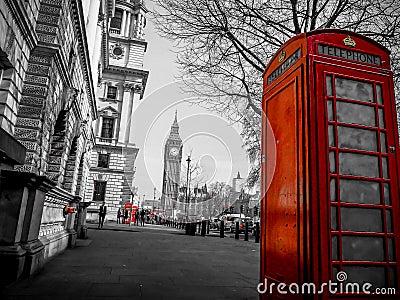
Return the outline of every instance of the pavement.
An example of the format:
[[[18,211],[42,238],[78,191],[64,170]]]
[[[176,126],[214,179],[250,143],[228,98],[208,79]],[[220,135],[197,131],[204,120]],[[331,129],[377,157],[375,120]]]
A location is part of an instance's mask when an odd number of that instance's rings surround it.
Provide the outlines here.
[[[147,224],[143,227],[131,226],[123,224],[108,223],[100,230],[93,225],[88,229],[89,240],[78,240],[77,247],[67,250],[47,263],[42,271],[31,278],[18,281],[8,286],[0,292],[0,299],[55,299],[59,300],[68,299],[207,299],[213,300],[226,299],[259,299],[256,289],[259,279],[259,245],[253,241],[234,240],[233,236],[221,239],[215,231],[204,237],[185,235],[183,230],[157,225]]]

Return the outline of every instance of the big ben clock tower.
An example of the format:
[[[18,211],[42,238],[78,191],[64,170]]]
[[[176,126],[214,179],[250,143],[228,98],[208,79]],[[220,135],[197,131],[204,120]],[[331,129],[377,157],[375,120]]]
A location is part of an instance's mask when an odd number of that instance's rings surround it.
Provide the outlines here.
[[[164,166],[162,188],[162,195],[161,204],[167,215],[173,216],[173,210],[175,207],[178,196],[178,192],[180,181],[180,176],[182,153],[182,141],[179,135],[179,127],[177,119],[177,112],[175,112],[175,118],[171,128],[169,136],[165,143],[164,152]]]

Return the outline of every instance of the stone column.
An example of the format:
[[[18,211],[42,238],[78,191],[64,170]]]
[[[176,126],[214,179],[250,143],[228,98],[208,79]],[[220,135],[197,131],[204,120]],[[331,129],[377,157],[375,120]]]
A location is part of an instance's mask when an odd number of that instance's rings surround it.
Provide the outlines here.
[[[133,143],[133,141],[131,137],[130,138],[130,133],[133,133],[134,131],[135,120],[133,119],[134,117],[135,110],[136,110],[139,103],[142,90],[142,85],[140,84],[136,84],[135,83],[133,91],[134,90],[132,97],[132,106],[130,112],[130,118],[128,124],[126,143]]]
[[[100,14],[98,18],[97,26],[96,27],[94,44],[93,53],[91,59],[94,77],[93,75],[93,85],[96,86],[100,86],[99,77],[99,65],[100,58],[101,54],[102,34],[104,19],[104,14]],[[99,96],[101,96],[100,94],[99,92]]]
[[[129,37],[130,23],[131,23],[132,15],[130,12],[127,12],[127,18],[124,34],[125,37]]]
[[[45,195],[46,192],[55,186],[55,183],[42,176],[38,176],[31,173],[1,170],[0,211],[0,283],[9,283],[16,280],[24,273],[29,276],[42,267],[44,254],[44,248],[38,239],[38,236]]]
[[[87,209],[89,205],[90,207],[91,202],[79,202],[78,211],[78,219],[76,231],[77,231],[77,237],[80,239],[87,239],[87,228],[86,221]]]
[[[132,84],[124,84],[124,91],[123,95],[121,113],[119,131],[118,138],[118,142],[123,143],[125,143],[126,137],[129,136],[129,132],[127,136],[127,133],[129,126],[127,125],[131,117],[132,105],[133,105],[132,100],[133,102],[132,95]]]
[[[74,248],[76,244],[77,234],[77,233],[74,227],[75,223],[75,218],[77,218],[77,213],[81,199],[79,196],[75,196],[73,201],[69,203],[69,206],[74,208],[74,213],[69,213],[66,217],[66,224],[65,228],[69,234],[68,245],[69,248]]]
[[[129,31],[128,37],[131,38],[135,38],[136,36],[135,37],[136,32],[135,34],[136,22],[136,15],[133,13],[131,13],[131,19]]]
[[[123,36],[124,35],[126,23],[127,12],[124,9],[122,16],[121,26],[120,33]]]
[[[28,187],[29,191],[28,200],[26,207],[25,216],[21,238],[21,245],[24,250],[26,250],[26,257],[24,267],[24,274],[28,277],[43,267],[44,261],[44,245],[40,242],[38,238],[46,193],[54,187],[56,183],[48,179],[44,176],[31,177]]]

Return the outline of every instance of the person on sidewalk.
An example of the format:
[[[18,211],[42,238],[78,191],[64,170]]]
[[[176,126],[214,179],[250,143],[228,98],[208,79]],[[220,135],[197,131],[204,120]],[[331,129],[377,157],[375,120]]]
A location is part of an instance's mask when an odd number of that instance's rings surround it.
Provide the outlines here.
[[[136,226],[139,226],[139,222],[140,214],[138,210],[135,210],[135,220]]]
[[[140,213],[141,226],[144,226],[145,218],[145,212],[143,208],[142,209]]]
[[[121,208],[118,208],[117,217],[117,224],[121,224],[121,216],[122,216],[121,212]]]
[[[127,221],[129,216],[129,213],[127,209],[125,209],[124,216],[123,224],[124,223],[125,225]]]
[[[107,207],[105,206],[105,202],[102,202],[104,203],[100,206],[99,213],[99,223],[98,228],[103,228],[104,222],[105,217],[107,212]]]

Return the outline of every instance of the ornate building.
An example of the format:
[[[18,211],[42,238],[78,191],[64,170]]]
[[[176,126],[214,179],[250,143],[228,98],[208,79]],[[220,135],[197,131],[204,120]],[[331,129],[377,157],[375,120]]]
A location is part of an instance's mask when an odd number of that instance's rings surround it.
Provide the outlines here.
[[[106,30],[102,32],[101,41],[101,57],[99,69],[99,80],[97,90],[98,117],[94,129],[96,144],[93,149],[91,157],[91,165],[85,197],[86,201],[93,201],[89,209],[90,214],[88,218],[97,220],[97,209],[104,201],[108,208],[106,218],[116,220],[117,210],[126,202],[131,200],[133,193],[132,185],[135,171],[134,164],[138,150],[132,139],[132,134],[134,122],[133,115],[139,101],[143,96],[149,72],[143,69],[143,59],[147,44],[143,37],[143,30],[146,24],[145,16],[147,12],[144,1],[136,0],[130,1],[117,1],[114,7],[108,9],[103,20]]]
[[[65,250],[67,246],[74,246],[77,234],[84,233],[83,223],[77,222],[76,213],[83,212],[86,205],[80,200],[84,194],[89,165],[90,154],[94,141],[91,124],[97,117],[95,91],[97,68],[99,50],[95,42],[95,32],[103,30],[104,24],[98,22],[99,11],[104,12],[113,7],[113,0],[2,0],[0,6],[0,101],[0,194],[0,280],[12,281],[24,274],[29,275],[36,271],[51,257]]]
[[[175,112],[175,118],[173,123],[171,127],[170,133],[165,143],[164,152],[164,160],[163,183],[162,189],[161,208],[165,211],[166,215],[174,217],[174,210],[178,208],[177,205],[180,181],[181,162],[182,156],[182,150],[183,148],[182,141],[179,135],[179,127],[177,119],[177,112]]]

